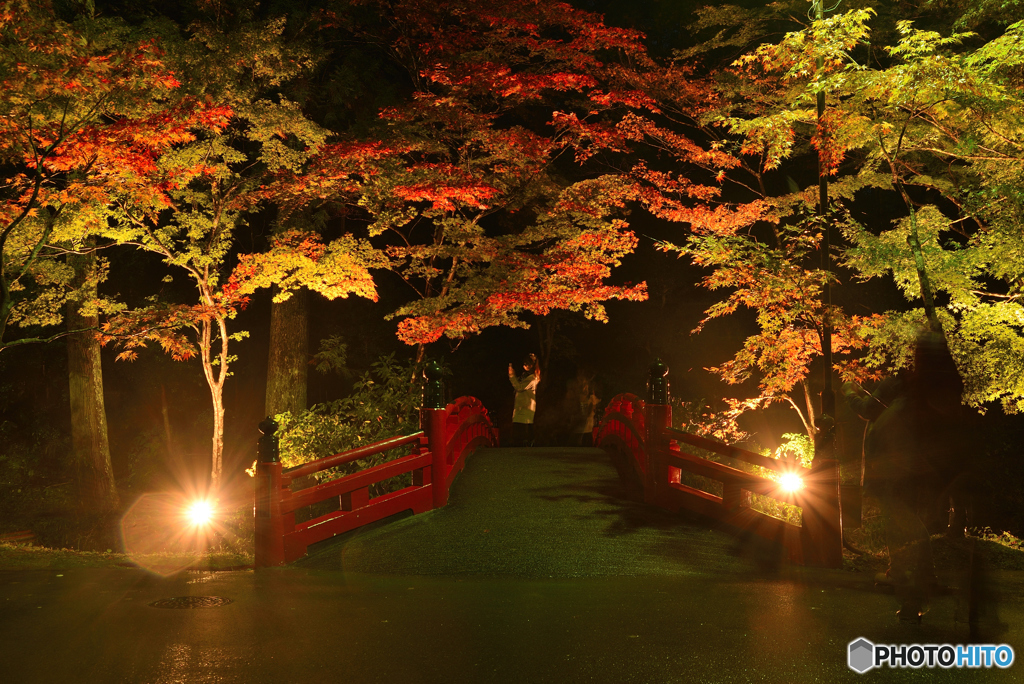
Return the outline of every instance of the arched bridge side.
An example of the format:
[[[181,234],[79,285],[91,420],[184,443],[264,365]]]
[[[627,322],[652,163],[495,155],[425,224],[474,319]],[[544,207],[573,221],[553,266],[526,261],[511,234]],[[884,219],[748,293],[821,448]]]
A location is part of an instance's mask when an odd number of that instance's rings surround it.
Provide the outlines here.
[[[631,394],[619,394],[611,400],[600,423],[594,430],[594,444],[608,451],[626,487],[642,493],[644,501],[670,511],[686,509],[716,520],[737,532],[754,533],[781,544],[793,562],[829,567],[839,567],[843,558],[839,516],[838,462],[817,458],[810,469],[802,468],[716,441],[672,428],[672,413],[668,398],[667,368],[659,360],[652,368],[648,400],[644,401]],[[802,507],[802,525],[793,525],[750,508],[750,491]],[[684,471],[721,483],[721,495],[683,483]],[[794,494],[783,493],[778,480],[783,473],[798,474],[805,486]],[[692,451],[714,454],[718,459],[712,460],[683,450],[687,447]]]
[[[642,489],[647,476],[648,467],[645,446],[644,401],[635,395],[626,393],[617,395],[610,401],[600,422],[594,429],[593,444],[608,451],[623,483],[632,493]]]
[[[309,545],[407,510],[419,513],[446,505],[452,482],[464,466],[467,456],[480,446],[498,446],[498,436],[483,405],[474,397],[461,397],[445,407],[421,409],[421,430],[411,435],[395,437],[288,469],[283,468],[277,456],[276,425],[270,418],[263,422],[256,471],[255,511],[256,519],[255,567],[277,566],[294,561],[306,554]],[[302,477],[401,447],[409,447],[412,453],[372,467],[292,493],[290,483]],[[334,498],[341,508],[302,523],[295,523],[295,510]],[[412,473],[412,484],[398,491],[371,498],[369,494],[372,485],[405,473]]]
[[[480,446],[498,446],[498,435],[489,418],[487,410],[481,402],[474,397],[460,397],[445,408],[445,453],[446,487],[449,488],[458,474],[464,467],[465,457]]]

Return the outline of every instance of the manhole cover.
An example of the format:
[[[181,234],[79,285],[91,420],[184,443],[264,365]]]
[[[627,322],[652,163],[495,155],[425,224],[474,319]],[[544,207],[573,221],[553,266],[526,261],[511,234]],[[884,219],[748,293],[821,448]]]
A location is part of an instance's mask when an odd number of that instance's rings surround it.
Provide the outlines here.
[[[156,608],[181,609],[210,608],[223,606],[232,603],[232,599],[216,596],[185,596],[157,600],[148,606]]]

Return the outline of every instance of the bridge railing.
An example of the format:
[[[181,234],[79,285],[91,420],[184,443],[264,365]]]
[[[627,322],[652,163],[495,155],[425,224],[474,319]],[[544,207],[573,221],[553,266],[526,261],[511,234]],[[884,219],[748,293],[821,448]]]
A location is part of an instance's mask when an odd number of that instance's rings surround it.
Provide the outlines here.
[[[659,361],[652,365],[647,402],[631,394],[617,395],[609,404],[601,422],[594,430],[594,444],[612,452],[621,476],[643,490],[644,501],[668,510],[687,509],[719,521],[737,531],[753,533],[779,543],[786,549],[791,561],[815,566],[840,567],[842,558],[837,460],[816,457],[810,468],[803,468],[713,440],[672,428],[672,412],[668,397],[667,367]],[[771,497],[801,507],[801,525],[795,525],[752,509],[749,492]],[[721,495],[684,483],[683,473],[690,473],[721,484]],[[709,452],[734,462],[757,466],[768,471],[766,475],[712,460],[690,452],[694,450]],[[792,493],[783,492],[778,477],[785,473],[797,475],[803,482],[802,488]]]
[[[421,430],[411,435],[395,437],[287,469],[279,461],[275,422],[269,418],[261,422],[256,474],[255,505],[256,524],[255,567],[277,566],[294,561],[306,554],[309,545],[407,510],[419,513],[446,505],[452,482],[464,466],[467,455],[479,446],[498,446],[497,435],[482,404],[473,397],[462,397],[443,407],[439,367],[428,366],[420,418]],[[368,468],[297,491],[290,490],[292,483],[303,477],[389,451],[408,447],[411,453]],[[339,508],[302,523],[295,523],[295,510],[333,499],[339,501]],[[370,493],[373,485],[407,473],[412,473],[411,484],[399,490],[371,498]]]

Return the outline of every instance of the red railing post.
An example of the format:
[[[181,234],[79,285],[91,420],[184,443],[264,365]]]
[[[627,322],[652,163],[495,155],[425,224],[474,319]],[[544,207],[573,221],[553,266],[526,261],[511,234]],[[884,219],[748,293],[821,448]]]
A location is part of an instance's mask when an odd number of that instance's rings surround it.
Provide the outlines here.
[[[281,512],[282,468],[278,454],[278,439],[275,433],[278,426],[273,419],[268,417],[260,423],[259,428],[262,436],[258,440],[254,513],[255,517],[255,564],[257,568],[283,565],[285,561],[284,548],[284,518]]]
[[[427,438],[428,447],[432,453],[431,480],[433,507],[438,508],[445,506],[448,500],[447,465],[446,412],[444,406],[442,378],[442,371],[437,362],[431,362],[424,368],[423,375],[425,380],[420,415],[420,425]]]
[[[433,507],[437,508],[445,506],[448,500],[446,440],[446,411],[442,408],[429,408],[423,407],[420,414],[421,427],[427,438],[427,443],[432,455],[430,485],[432,489]]]
[[[833,459],[815,459],[811,467],[810,480],[803,510],[803,520],[804,540],[810,543],[810,550],[805,546],[805,563],[828,568],[838,568],[842,566],[842,548],[841,517],[839,503],[839,462]]]
[[[648,397],[645,407],[645,447],[647,458],[647,469],[645,483],[645,501],[660,506],[667,503],[665,494],[668,483],[667,463],[663,455],[669,448],[670,439],[664,430],[671,427],[671,407],[669,403],[669,384],[667,378],[669,368],[658,358],[650,367],[648,387]]]

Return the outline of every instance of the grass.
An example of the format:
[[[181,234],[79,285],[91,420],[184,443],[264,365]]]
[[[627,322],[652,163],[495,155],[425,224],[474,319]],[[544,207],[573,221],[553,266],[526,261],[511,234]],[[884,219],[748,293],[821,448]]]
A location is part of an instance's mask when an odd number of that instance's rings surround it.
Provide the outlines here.
[[[29,531],[0,534],[0,570],[26,570],[123,567],[142,567],[167,575],[187,569],[212,570],[240,569],[253,566],[254,524],[250,508],[241,507],[226,513],[216,526],[216,531],[210,538],[205,552],[186,548],[170,551],[153,548],[144,550],[152,552],[131,554],[119,552],[123,546],[113,522],[105,521],[107,543],[112,547],[103,551],[62,547],[39,538]]]
[[[968,567],[970,558],[970,543],[973,538],[977,552],[981,553],[987,568],[996,570],[1024,571],[1024,541],[1007,531],[997,532],[987,527],[969,529],[967,538],[949,539],[943,534],[932,535],[930,540],[936,571],[958,572]],[[847,539],[867,554],[853,554],[844,548],[844,569],[861,572],[884,572],[888,564],[885,545],[882,515],[876,503],[866,499],[862,527],[847,534]]]
[[[246,568],[253,566],[253,556],[242,552],[214,551],[206,554],[182,554],[156,553],[138,557],[134,560],[126,554],[111,551],[101,552],[49,548],[25,544],[0,543],[0,570],[21,570],[132,567],[178,567],[185,569],[222,570]]]

